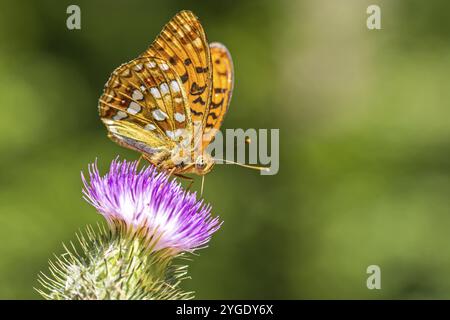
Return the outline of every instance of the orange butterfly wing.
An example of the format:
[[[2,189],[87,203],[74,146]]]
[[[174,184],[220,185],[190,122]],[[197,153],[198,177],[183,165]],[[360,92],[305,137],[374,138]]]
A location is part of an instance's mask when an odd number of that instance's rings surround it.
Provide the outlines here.
[[[189,105],[187,98],[182,88],[182,81],[176,72],[164,60],[148,57],[141,57],[122,65],[114,71],[105,86],[104,92],[99,101],[99,111],[101,119],[107,127],[111,139],[123,146],[146,154],[150,160],[153,156],[160,158],[160,153],[169,154],[173,148],[183,130],[192,131]]]
[[[230,102],[233,86],[233,65],[229,51],[222,45],[216,42],[208,45],[205,33],[198,19],[189,11],[181,11],[169,21],[149,48],[138,58],[117,68],[111,76],[100,99],[99,109],[101,118],[107,127],[111,139],[123,146],[145,153],[155,165],[168,158],[170,153],[180,142],[178,131],[192,132],[192,137],[190,141],[183,140],[183,148],[195,155],[203,152],[221,126]]]
[[[203,137],[203,147],[205,148],[211,142],[223,123],[224,117],[227,111],[231,100],[234,83],[234,72],[232,59],[230,54],[226,47],[222,44],[215,42],[210,44],[210,50],[211,54],[213,79],[212,84],[212,97],[205,123]]]
[[[204,126],[205,116],[210,103],[211,95],[211,85],[212,79],[210,51],[204,30],[197,17],[191,11],[182,11],[177,14],[168,22],[159,35],[152,44],[143,54],[143,56],[160,57],[169,63],[179,75],[188,98],[191,110],[191,118],[194,125],[199,125]]]

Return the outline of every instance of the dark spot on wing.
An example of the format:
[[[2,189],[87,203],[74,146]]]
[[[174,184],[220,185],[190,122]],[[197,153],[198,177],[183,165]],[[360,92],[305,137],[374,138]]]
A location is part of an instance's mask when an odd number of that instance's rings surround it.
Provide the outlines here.
[[[190,94],[193,95],[200,95],[205,91],[206,87],[206,85],[201,87],[195,82],[193,82],[190,89]]]
[[[225,88],[214,88],[214,92],[217,93],[226,93],[227,91],[227,89]]]
[[[210,106],[211,109],[215,109],[221,107],[223,105],[224,99],[223,97],[220,102],[216,103],[215,103],[211,101]]]
[[[199,97],[192,102],[197,103],[198,103],[202,105],[205,105],[206,104],[200,95]]]
[[[200,111],[198,112],[191,108],[191,113],[194,115],[198,116],[202,116],[203,114],[204,113]]]
[[[182,82],[183,83],[187,82],[188,78],[189,78],[187,72],[185,74],[180,77]]]
[[[196,67],[196,69],[195,69],[197,73],[207,73],[208,71],[208,67],[203,67],[205,68],[201,67]]]

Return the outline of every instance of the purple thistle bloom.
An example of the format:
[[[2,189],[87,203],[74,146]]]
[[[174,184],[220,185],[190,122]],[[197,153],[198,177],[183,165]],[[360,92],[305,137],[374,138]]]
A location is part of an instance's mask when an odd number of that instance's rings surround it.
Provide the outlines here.
[[[85,178],[82,172],[82,180],[84,185],[83,198],[100,212],[112,227],[118,222],[125,225],[128,229],[133,231],[144,229],[154,251],[165,249],[172,249],[177,252],[186,251],[192,251],[206,244],[213,233],[219,229],[221,223],[217,217],[213,218],[211,214],[211,207],[196,199],[196,194],[183,190],[180,183],[174,180],[169,181],[169,177],[166,173],[158,172],[154,166],[149,166],[137,171],[137,161],[132,162],[113,160],[110,167],[110,171],[104,176],[100,176],[96,163],[89,165],[89,183]]]

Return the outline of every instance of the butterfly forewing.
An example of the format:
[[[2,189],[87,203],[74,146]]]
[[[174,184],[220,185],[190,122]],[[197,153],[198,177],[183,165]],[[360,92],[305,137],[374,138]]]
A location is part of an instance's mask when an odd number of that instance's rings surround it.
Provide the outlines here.
[[[167,61],[179,75],[187,94],[191,111],[192,122],[204,126],[206,116],[210,101],[211,91],[211,81],[212,77],[210,53],[205,33],[197,17],[191,11],[181,11],[170,20],[153,43],[142,56],[159,57]]]

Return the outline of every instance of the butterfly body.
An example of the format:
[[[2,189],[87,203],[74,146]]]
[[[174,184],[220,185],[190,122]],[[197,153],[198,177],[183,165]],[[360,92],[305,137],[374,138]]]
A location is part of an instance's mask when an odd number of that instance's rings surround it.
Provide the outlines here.
[[[139,57],[118,67],[111,75],[100,98],[99,111],[101,119],[107,128],[109,137],[118,144],[141,153],[143,158],[161,169],[178,174],[191,173],[201,175],[208,173],[214,166],[214,159],[206,152],[206,148],[214,138],[215,133],[219,130],[230,102],[233,85],[233,68],[231,56],[223,44],[215,43],[208,44],[203,28],[197,18],[190,11],[182,11],[172,18],[149,48]]]

